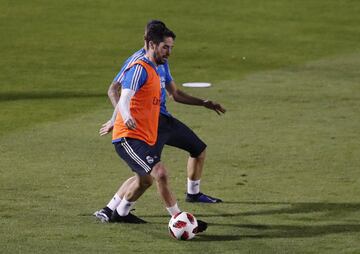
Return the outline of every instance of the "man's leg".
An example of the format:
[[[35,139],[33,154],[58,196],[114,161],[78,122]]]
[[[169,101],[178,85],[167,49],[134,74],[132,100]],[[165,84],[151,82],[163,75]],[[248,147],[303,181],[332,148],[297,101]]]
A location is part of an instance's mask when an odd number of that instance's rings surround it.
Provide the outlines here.
[[[178,207],[175,196],[174,195],[170,190],[168,174],[167,170],[164,165],[160,162],[159,161],[153,168],[151,172],[151,175],[155,180],[157,184],[157,188],[160,195],[170,215],[172,216],[180,212],[180,210]]]
[[[188,127],[180,121],[175,118],[169,118],[168,125],[169,125],[168,129],[170,129],[170,134],[167,133],[168,136],[166,140],[166,144],[172,146],[179,148],[186,151],[190,154],[187,165],[187,171],[188,175],[187,182],[187,188],[186,201],[191,202],[211,203],[215,203],[222,202],[221,199],[211,197],[200,192],[200,180],[202,175],[206,153],[206,144]],[[159,136],[163,135],[163,133],[159,132]]]
[[[150,172],[152,167],[152,162],[148,162],[147,157],[155,157],[152,153],[153,148],[149,147],[146,143],[140,140],[123,138],[120,142],[114,143],[115,149],[118,154],[136,174],[135,176],[130,178],[125,181],[111,200],[106,207],[94,213],[95,216],[103,222],[107,222],[113,220],[113,217],[121,216],[128,214],[136,199],[137,200],[152,183],[152,177],[149,176],[147,172]],[[121,217],[115,221],[123,222],[127,222],[129,221],[123,221]],[[136,222],[129,222],[132,223],[138,223]],[[160,156],[156,157],[160,159]]]
[[[187,166],[187,175],[190,180],[195,181],[200,180],[201,178],[204,164],[206,155],[206,148],[198,157],[194,158],[190,156],[189,155]]]
[[[128,187],[136,180],[136,176],[134,176],[129,178],[120,186],[118,190],[113,197],[108,203],[105,207],[95,212],[94,213],[93,215],[102,222],[109,222],[110,219],[112,214],[116,208],[117,208],[124,196]]]
[[[169,179],[168,175],[167,170],[164,165],[160,162],[156,164],[151,172],[152,177],[153,176],[157,183],[157,187],[160,195],[165,205],[167,210],[170,215],[171,216],[175,215],[181,212],[177,204],[176,198],[174,194],[171,192],[169,184]],[[203,221],[198,219],[198,226],[196,230],[197,233],[204,232],[207,228],[207,223]]]
[[[153,180],[150,175],[136,175],[134,180],[128,185],[126,189],[123,190],[124,192],[121,202],[113,213],[111,218],[111,222],[134,223],[146,223],[145,221],[137,217],[130,213],[130,211],[133,206],[138,199],[152,184]]]
[[[187,181],[187,190],[186,201],[189,202],[212,203],[217,203],[222,202],[222,200],[217,198],[212,197],[208,195],[204,194],[200,192],[200,180],[202,175],[206,154],[206,149],[204,149],[197,157],[193,157],[189,156],[187,167],[188,178]]]

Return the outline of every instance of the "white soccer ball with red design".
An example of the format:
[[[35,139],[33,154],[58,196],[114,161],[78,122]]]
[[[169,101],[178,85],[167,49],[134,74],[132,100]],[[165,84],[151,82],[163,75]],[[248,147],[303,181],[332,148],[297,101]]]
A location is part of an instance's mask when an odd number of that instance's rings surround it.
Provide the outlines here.
[[[170,235],[176,239],[181,240],[189,240],[193,238],[194,238],[198,225],[196,218],[191,213],[185,212],[181,212],[177,214],[173,216],[172,216],[169,222],[169,231]]]

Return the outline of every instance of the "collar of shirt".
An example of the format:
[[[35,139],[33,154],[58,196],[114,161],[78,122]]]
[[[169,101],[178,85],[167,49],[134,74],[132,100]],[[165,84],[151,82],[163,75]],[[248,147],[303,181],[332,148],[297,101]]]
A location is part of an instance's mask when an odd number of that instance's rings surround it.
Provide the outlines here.
[[[145,56],[140,60],[142,60],[147,63],[152,67],[153,67],[157,74],[159,75],[158,70],[156,69],[158,69],[156,65]]]

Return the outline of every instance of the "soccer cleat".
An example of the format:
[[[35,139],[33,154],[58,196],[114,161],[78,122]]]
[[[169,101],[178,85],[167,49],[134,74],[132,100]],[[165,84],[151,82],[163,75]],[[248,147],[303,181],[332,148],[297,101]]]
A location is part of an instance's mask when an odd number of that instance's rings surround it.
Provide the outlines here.
[[[184,199],[188,202],[208,203],[219,203],[223,201],[220,199],[209,196],[200,192],[197,194],[186,194],[186,199]]]
[[[127,223],[138,224],[142,224],[147,223],[147,222],[134,215],[130,213],[128,215],[124,216],[120,216],[116,210],[115,210],[112,215],[110,221],[110,222],[115,223]]]
[[[198,226],[195,231],[194,233],[196,234],[199,233],[203,232],[207,229],[208,225],[207,223],[201,220],[197,220],[198,224]]]
[[[112,210],[107,207],[104,207],[104,208],[98,211],[94,212],[94,214],[93,215],[99,220],[104,223],[105,223],[109,222],[112,214],[113,213]]]

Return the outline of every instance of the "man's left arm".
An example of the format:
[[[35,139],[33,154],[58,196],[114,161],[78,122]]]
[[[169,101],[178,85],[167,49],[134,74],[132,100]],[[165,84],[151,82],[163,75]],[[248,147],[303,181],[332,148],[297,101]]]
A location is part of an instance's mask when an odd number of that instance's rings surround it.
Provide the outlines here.
[[[202,99],[192,96],[177,88],[175,83],[173,80],[168,84],[166,85],[166,89],[170,96],[177,102],[185,104],[192,105],[203,106],[209,109],[213,110],[218,114],[225,113],[226,109],[221,106],[220,104],[210,100],[206,100]]]

